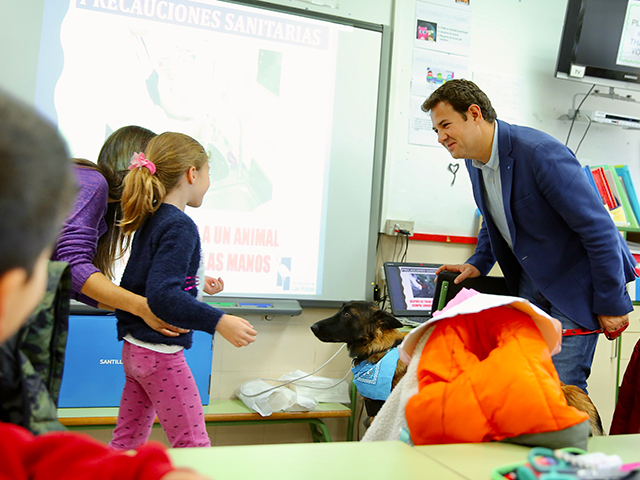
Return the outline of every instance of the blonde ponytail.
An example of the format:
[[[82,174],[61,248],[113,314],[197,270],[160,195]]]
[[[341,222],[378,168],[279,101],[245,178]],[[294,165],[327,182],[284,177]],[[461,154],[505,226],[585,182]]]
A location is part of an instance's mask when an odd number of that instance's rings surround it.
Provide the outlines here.
[[[120,225],[122,232],[126,235],[130,235],[140,227],[146,218],[154,213],[162,202],[166,194],[166,190],[158,178],[154,175],[146,168],[137,168],[128,173],[124,181],[124,187],[121,200],[122,218]]]
[[[126,235],[130,235],[138,229],[146,219],[157,210],[167,194],[179,185],[181,178],[192,166],[199,170],[208,162],[208,157],[203,147],[194,139],[184,134],[172,132],[166,132],[153,138],[147,146],[145,153],[146,160],[152,162],[155,169],[155,174],[147,167],[135,168],[128,173],[124,180],[124,189],[122,194],[121,205],[123,215],[120,224],[122,232]]]

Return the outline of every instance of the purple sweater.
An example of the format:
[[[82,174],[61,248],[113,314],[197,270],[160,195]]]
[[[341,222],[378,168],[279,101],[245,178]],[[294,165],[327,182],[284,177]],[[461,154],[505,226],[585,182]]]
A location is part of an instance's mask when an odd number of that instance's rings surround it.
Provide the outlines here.
[[[80,293],[83,286],[89,276],[99,271],[92,263],[94,258],[99,237],[105,233],[107,229],[104,217],[107,211],[108,193],[108,184],[100,172],[84,167],[75,166],[74,168],[80,188],[71,212],[65,221],[51,258],[53,260],[64,261],[70,264],[72,279],[72,287],[71,298],[75,299],[93,307],[97,307],[96,301]]]

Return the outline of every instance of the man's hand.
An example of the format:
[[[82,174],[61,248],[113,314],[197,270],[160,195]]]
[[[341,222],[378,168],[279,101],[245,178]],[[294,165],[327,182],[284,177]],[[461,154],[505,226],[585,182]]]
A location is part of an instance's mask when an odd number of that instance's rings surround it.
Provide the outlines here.
[[[454,279],[454,283],[457,284],[468,278],[475,278],[480,276],[480,271],[474,266],[470,264],[466,263],[464,264],[450,264],[441,266],[436,272],[436,275],[444,271],[460,272],[460,274]]]
[[[619,336],[624,329],[629,323],[629,319],[628,314],[621,316],[612,316],[598,315],[598,319],[601,327],[605,330],[605,334],[609,340],[612,340]],[[613,333],[617,331],[617,334]]]

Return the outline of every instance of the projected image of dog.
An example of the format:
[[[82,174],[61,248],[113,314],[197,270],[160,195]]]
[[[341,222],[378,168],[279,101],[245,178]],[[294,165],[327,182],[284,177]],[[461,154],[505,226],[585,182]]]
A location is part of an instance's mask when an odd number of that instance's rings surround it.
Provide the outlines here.
[[[369,417],[374,417],[395,386],[406,372],[407,367],[398,357],[397,347],[402,341],[405,334],[397,330],[404,325],[391,314],[381,310],[374,303],[361,301],[346,302],[334,316],[317,322],[311,326],[311,330],[318,339],[324,342],[346,343],[353,362],[354,383],[363,398]]]

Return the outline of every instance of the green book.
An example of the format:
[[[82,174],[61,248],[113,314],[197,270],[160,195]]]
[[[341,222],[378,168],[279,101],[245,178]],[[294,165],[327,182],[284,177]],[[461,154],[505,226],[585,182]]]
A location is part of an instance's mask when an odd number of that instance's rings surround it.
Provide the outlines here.
[[[636,219],[640,221],[640,202],[638,202],[638,198],[635,189],[628,166],[626,165],[616,165],[615,168],[620,178],[621,182],[624,186],[631,205],[632,209],[635,214]]]

